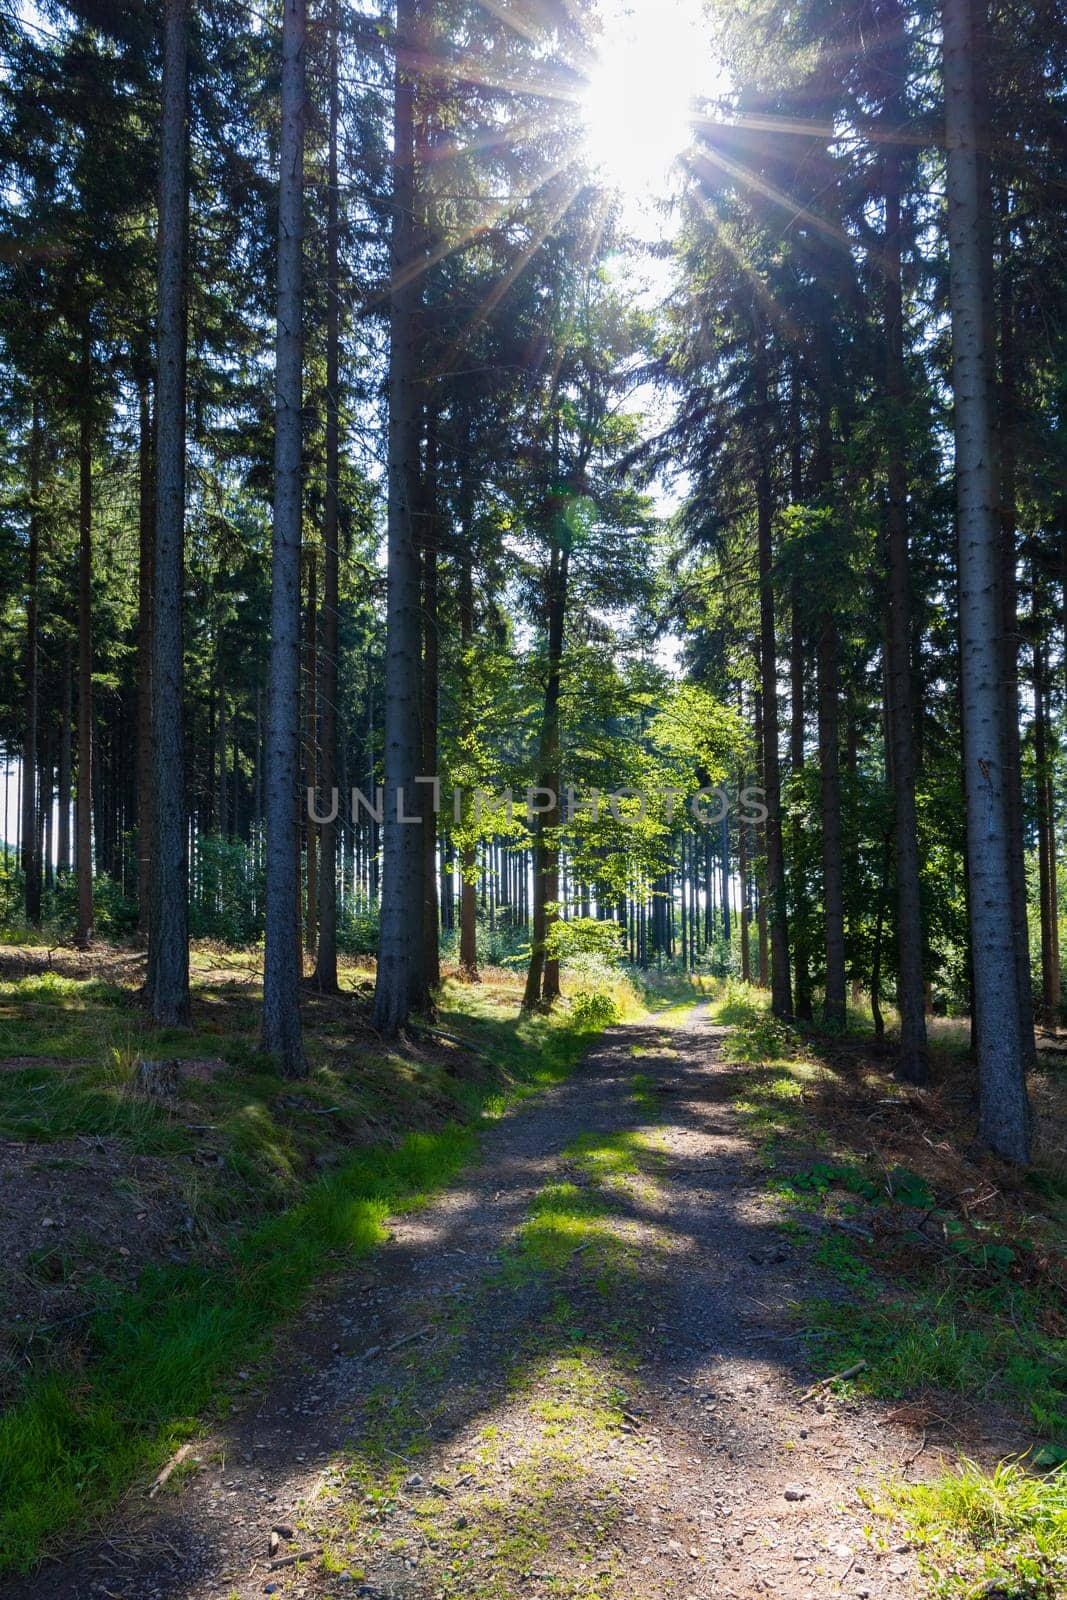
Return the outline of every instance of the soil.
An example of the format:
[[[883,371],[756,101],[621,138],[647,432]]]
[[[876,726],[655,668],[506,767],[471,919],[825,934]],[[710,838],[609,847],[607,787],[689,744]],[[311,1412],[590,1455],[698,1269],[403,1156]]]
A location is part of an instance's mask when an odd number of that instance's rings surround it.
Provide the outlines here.
[[[427,1208],[394,1218],[389,1241],[299,1316],[269,1372],[253,1376],[228,1422],[195,1446],[154,1500],[140,1488],[102,1536],[31,1578],[0,1585],[6,1599],[239,1600],[270,1593],[310,1600],[450,1600],[454,1597],[705,1597],[912,1596],[919,1592],[916,1556],[866,1509],[859,1492],[884,1477],[932,1473],[941,1447],[928,1412],[820,1390],[804,1400],[812,1380],[792,1303],[845,1290],[819,1276],[804,1247],[783,1233],[756,1154],[730,1104],[731,1067],[720,1059],[721,1034],[698,1009],[673,1028],[652,1023],[609,1029],[571,1080],[499,1119],[485,1134],[478,1166]],[[530,1252],[547,1192],[589,1219],[562,1256],[545,1262]],[[981,1461],[1019,1449],[1020,1439],[985,1417],[967,1447]]]
[[[82,1320],[96,1308],[106,1281],[132,1289],[145,1265],[167,1259],[186,1260],[191,1222],[170,1162],[158,1157],[130,1154],[117,1139],[83,1136],[40,1144],[0,1141],[0,1256],[4,1264],[0,1296],[0,1402],[5,1398],[12,1376],[40,1356],[55,1361],[58,1345],[78,1341]]]

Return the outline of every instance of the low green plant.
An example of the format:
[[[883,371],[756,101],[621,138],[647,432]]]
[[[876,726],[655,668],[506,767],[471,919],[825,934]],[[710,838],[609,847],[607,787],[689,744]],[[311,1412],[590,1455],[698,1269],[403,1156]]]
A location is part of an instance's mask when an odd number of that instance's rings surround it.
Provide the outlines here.
[[[1035,1474],[1024,1461],[1001,1462],[988,1474],[972,1461],[963,1460],[956,1470],[925,1484],[889,1483],[870,1502],[876,1512],[903,1522],[920,1551],[920,1560],[932,1594],[948,1600],[995,1592],[1016,1600],[1057,1600],[1067,1584],[1067,1469],[1061,1468],[1046,1475]]]

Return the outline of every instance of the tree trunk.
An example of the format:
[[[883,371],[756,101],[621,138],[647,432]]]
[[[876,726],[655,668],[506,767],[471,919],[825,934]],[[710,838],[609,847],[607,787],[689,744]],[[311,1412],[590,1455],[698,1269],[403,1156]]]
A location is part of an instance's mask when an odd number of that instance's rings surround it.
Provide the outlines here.
[[[25,736],[23,754],[22,866],[24,877],[24,900],[26,919],[32,925],[39,924],[41,916],[41,855],[38,826],[37,794],[39,783],[39,619],[40,492],[41,413],[37,396],[33,399],[29,451],[29,534],[26,625],[27,639]]]
[[[786,1018],[793,1014],[789,964],[789,936],[781,820],[781,802],[778,741],[779,726],[776,635],[773,578],[772,520],[773,516],[771,479],[764,432],[761,426],[758,448],[757,513],[759,579],[760,583],[760,653],[763,787],[767,816],[764,826],[766,857],[765,877],[766,899],[769,905],[771,1007],[775,1017]],[[762,349],[759,356],[760,401],[767,401]]]
[[[324,576],[321,670],[321,730],[320,771],[326,814],[330,814],[332,792],[338,783],[339,523],[339,440],[340,394],[339,362],[340,314],[338,126],[339,116],[339,29],[338,0],[330,0],[327,238],[327,326],[325,420],[325,495],[323,517]],[[319,828],[319,929],[314,984],[321,993],[337,993],[337,821],[329,821]]]
[[[740,933],[741,976],[745,983],[751,982],[750,907],[749,894],[747,826],[743,819],[739,817],[738,826],[738,866],[740,909],[739,921]],[[745,774],[742,768],[738,775],[739,793],[745,786]]]
[[[188,848],[185,787],[183,626],[185,475],[185,309],[184,304],[187,135],[186,131],[188,0],[167,0],[164,23],[164,72],[159,239],[156,416],[156,518],[152,589],[151,701],[154,786],[154,845],[146,998],[155,1021],[169,1026],[189,1023],[188,916]]]
[[[542,1000],[550,1002],[560,994],[559,962],[547,954],[546,943],[557,914],[547,908],[559,898],[559,849],[553,832],[559,827],[560,749],[559,707],[561,688],[561,672],[569,577],[569,553],[553,539],[548,577],[547,606],[548,663],[539,757],[540,786],[556,797],[550,809],[538,815],[535,851],[533,924],[530,960],[522,1006],[528,1009]]]
[[[424,850],[420,833],[417,785],[422,753],[420,676],[422,663],[421,592],[421,554],[415,516],[418,500],[421,407],[418,398],[418,310],[421,298],[421,247],[415,230],[414,116],[415,0],[398,0],[394,108],[394,182],[391,257],[388,475],[388,556],[384,779],[385,793],[383,876],[374,1025],[385,1036],[395,1035],[413,1011],[428,1004],[423,939],[412,934],[423,926]]]
[[[427,424],[426,457],[422,497],[423,511],[421,535],[423,606],[422,735],[422,776],[433,777],[438,770],[439,621],[438,614],[438,506],[436,420],[430,417]],[[440,926],[437,863],[437,821],[434,805],[436,784],[423,786],[422,825],[423,864],[423,927],[425,983],[431,991],[440,984]]]
[[[928,1068],[923,981],[923,929],[915,793],[914,726],[911,649],[911,604],[907,499],[906,434],[907,397],[901,269],[901,167],[898,149],[887,143],[883,156],[885,203],[885,289],[887,430],[886,439],[888,566],[887,677],[889,725],[892,758],[897,905],[897,998],[901,1027],[897,1074],[904,1081],[919,1084],[927,1082]]]
[[[73,701],[73,667],[71,642],[68,637],[64,643],[58,778],[59,791],[57,837],[57,876],[69,874],[71,866],[71,835],[72,743]]]
[[[281,102],[274,488],[274,521],[272,543],[271,626],[266,749],[266,930],[264,964],[263,1043],[287,1078],[304,1077],[307,1072],[299,1010],[300,979],[297,864],[300,715],[301,553],[302,512],[301,431],[302,383],[302,259],[306,0],[283,0]]]
[[[1019,731],[1019,659],[1020,639],[1017,586],[1016,431],[1018,424],[1014,345],[1014,290],[1012,285],[1010,223],[1005,219],[1000,316],[1001,340],[1001,380],[994,441],[998,451],[1000,479],[1001,600],[1003,616],[1001,685],[1004,702],[1003,718],[1005,777],[1012,890],[1011,912],[1015,928],[1015,944],[1020,1002],[1020,1031],[1026,1069],[1036,1066],[1036,1057],[1025,860],[1021,745]],[[986,317],[992,325],[993,277],[991,234],[983,228]],[[979,194],[984,212],[987,206],[992,220],[992,189],[986,180]],[[984,173],[988,163],[983,159],[980,170]]]
[[[1033,666],[1035,753],[1035,784],[1037,804],[1042,992],[1042,1022],[1047,1029],[1053,1030],[1057,1027],[1060,999],[1060,979],[1057,940],[1058,901],[1054,839],[1055,823],[1047,700],[1047,670],[1044,644],[1035,639],[1033,646]],[[1035,582],[1035,615],[1037,611],[1037,586]]]
[[[991,404],[991,350],[983,304],[982,229],[975,74],[976,32],[971,0],[943,0],[948,209],[959,557],[959,597],[962,706],[970,900],[980,1104],[979,1133],[983,1141],[1004,1158],[1024,1164],[1029,1160],[1030,1144],[1015,923],[1011,915],[1012,893],[1010,818],[1005,769],[1004,700],[1000,685],[1002,617]]]
[[[813,1021],[813,1015],[808,948],[809,926],[807,894],[803,866],[803,830],[799,816],[794,816],[791,831],[793,859],[793,929],[796,1016],[803,1021]],[[790,775],[795,784],[803,770],[805,759],[805,687],[804,683],[805,649],[801,581],[794,576],[791,586],[790,604],[791,620],[790,653]],[[800,506],[803,490],[799,361],[794,358],[790,372],[790,497],[795,506]]]
[[[459,604],[464,687],[464,732],[469,738],[473,731],[470,719],[470,707],[472,691],[469,656],[472,644],[474,620],[472,566],[473,521],[469,500],[465,499],[461,531],[462,546],[460,559],[459,590]],[[477,934],[476,851],[473,841],[461,845],[460,860],[460,941],[459,956],[461,975],[467,982],[478,982]],[[469,814],[473,799],[467,795],[464,802]]]
[[[153,815],[154,805],[154,768],[152,750],[151,665],[155,518],[153,476],[155,469],[152,433],[151,392],[148,374],[144,372],[139,379],[139,505],[137,759],[137,862],[138,932],[147,939],[151,916],[151,869],[155,852]]]
[[[87,314],[82,334],[81,367],[82,392],[79,421],[79,590],[78,613],[78,752],[76,814],[77,923],[75,941],[78,948],[87,948],[93,939],[92,778],[92,738],[93,720],[92,697],[92,422],[91,406],[92,360],[90,327]]]
[[[846,1023],[846,978],[843,893],[843,853],[840,780],[839,719],[839,642],[835,618],[830,611],[823,611],[817,648],[817,673],[822,815],[823,890],[825,929],[826,976],[822,1017],[826,1026],[843,1028]]]

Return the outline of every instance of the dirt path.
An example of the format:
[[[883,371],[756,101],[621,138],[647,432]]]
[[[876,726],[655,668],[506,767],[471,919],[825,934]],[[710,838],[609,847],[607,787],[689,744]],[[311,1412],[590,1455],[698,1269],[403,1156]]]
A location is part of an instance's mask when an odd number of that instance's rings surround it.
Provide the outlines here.
[[[912,1552],[873,1546],[856,1486],[908,1468],[922,1441],[893,1424],[883,1406],[850,1400],[798,1401],[811,1376],[786,1312],[790,1302],[833,1287],[821,1284],[795,1245],[781,1234],[731,1107],[717,1031],[698,1010],[675,1027],[648,1024],[609,1030],[571,1081],[499,1120],[484,1138],[482,1164],[426,1210],[396,1219],[390,1241],[301,1319],[268,1381],[217,1435],[203,1443],[150,1507],[142,1503],[74,1558],[2,1591],[11,1600],[121,1596],[125,1600],[242,1600],[267,1593],[316,1599],[354,1595],[400,1600],[511,1600],[515,1597],[910,1596],[919,1592]]]

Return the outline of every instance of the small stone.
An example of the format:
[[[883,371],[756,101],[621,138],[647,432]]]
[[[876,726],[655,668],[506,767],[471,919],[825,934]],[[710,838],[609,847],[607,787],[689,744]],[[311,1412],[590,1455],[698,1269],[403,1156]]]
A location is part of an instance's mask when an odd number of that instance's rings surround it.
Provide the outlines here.
[[[423,1480],[421,1474],[417,1472],[412,1472],[405,1481],[405,1488],[412,1489],[422,1486]]]
[[[787,1485],[784,1491],[784,1497],[787,1501],[794,1502],[799,1502],[805,1500],[808,1496],[808,1491],[802,1487],[797,1485]]]
[[[291,1525],[281,1523],[273,1525],[273,1532],[281,1538],[288,1540],[292,1540],[294,1536],[294,1531]]]
[[[268,1545],[268,1554],[272,1557],[277,1553],[279,1546],[279,1536],[277,1532],[272,1530],[269,1536]]]

